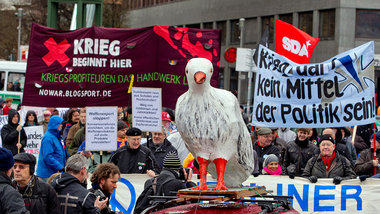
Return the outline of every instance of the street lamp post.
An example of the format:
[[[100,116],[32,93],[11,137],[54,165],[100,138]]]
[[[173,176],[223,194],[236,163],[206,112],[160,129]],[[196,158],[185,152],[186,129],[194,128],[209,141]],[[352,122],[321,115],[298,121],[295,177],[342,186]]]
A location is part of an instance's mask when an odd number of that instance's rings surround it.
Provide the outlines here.
[[[23,10],[22,8],[18,8],[18,12],[14,15],[17,15],[19,21],[18,30],[18,46],[17,57],[17,61],[21,61],[21,52],[20,48],[21,44],[21,24],[22,18],[24,14],[23,15]]]
[[[240,17],[238,26],[239,24],[240,34],[240,48],[242,48],[244,43],[244,39],[245,23],[245,19]],[[241,74],[243,73],[239,71],[238,78],[238,99],[239,103],[241,103],[242,97],[242,89],[241,91],[242,83],[242,79],[244,78],[244,74]]]

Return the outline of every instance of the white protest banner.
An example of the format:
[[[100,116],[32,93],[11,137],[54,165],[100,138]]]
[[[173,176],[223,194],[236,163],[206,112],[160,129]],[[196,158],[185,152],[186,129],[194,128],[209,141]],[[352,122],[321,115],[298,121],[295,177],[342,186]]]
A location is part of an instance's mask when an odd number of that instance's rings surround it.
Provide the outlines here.
[[[34,155],[36,158],[36,159],[38,163],[38,159],[41,143],[41,141],[44,134],[43,131],[43,126],[31,126],[27,127],[24,127],[25,132],[27,136],[27,144],[25,148],[24,147],[25,153],[29,153]],[[36,165],[37,168],[37,163]]]
[[[115,151],[117,148],[117,107],[116,106],[112,107],[86,107],[86,134],[85,147],[86,151]]]
[[[236,71],[247,72],[254,70],[255,65],[256,66],[253,61],[253,56],[255,52],[255,49],[243,48],[237,48],[236,67],[235,69]]]
[[[358,179],[353,179],[344,181],[339,185],[333,184],[332,179],[319,179],[317,183],[310,183],[307,179],[299,177],[291,179],[287,176],[261,175],[257,177],[250,176],[243,184],[245,186],[265,186],[267,190],[272,190],[274,195],[284,195],[293,196],[292,205],[295,209],[301,213],[377,213],[379,209],[378,205],[380,190],[380,179],[374,179],[370,178],[363,182]],[[121,211],[125,213],[132,213],[136,200],[143,190],[145,181],[151,177],[139,174],[123,174],[117,184],[117,188],[111,196],[110,204],[113,209]],[[211,178],[209,174],[207,178],[209,185],[216,185],[216,180]],[[198,183],[199,181],[193,175],[193,182]]]
[[[297,64],[278,54],[260,45],[258,57],[258,71],[256,76],[254,96],[253,115],[253,122],[254,126],[276,127],[311,128],[339,127],[374,123],[376,112],[374,94],[375,90],[374,77],[374,42],[369,42],[356,48],[338,55],[322,63],[310,64]]]
[[[133,119],[132,122],[134,127],[138,128],[144,131],[160,132],[162,130],[161,125],[162,127],[162,97],[161,88],[152,88],[132,87],[132,115]]]

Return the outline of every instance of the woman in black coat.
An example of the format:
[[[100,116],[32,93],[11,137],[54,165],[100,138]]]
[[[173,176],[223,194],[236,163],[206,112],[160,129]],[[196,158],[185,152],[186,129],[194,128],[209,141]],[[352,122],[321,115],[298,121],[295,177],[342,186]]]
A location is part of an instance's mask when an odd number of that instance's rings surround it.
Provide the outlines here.
[[[18,148],[20,153],[24,152],[24,147],[26,146],[27,142],[27,136],[24,130],[20,124],[19,126],[20,117],[17,111],[13,109],[11,109],[8,114],[8,124],[4,125],[2,129],[1,130],[1,135],[3,147],[9,149],[12,153],[14,155],[18,153]],[[18,143],[19,133],[21,131],[20,140],[20,144],[18,147]]]

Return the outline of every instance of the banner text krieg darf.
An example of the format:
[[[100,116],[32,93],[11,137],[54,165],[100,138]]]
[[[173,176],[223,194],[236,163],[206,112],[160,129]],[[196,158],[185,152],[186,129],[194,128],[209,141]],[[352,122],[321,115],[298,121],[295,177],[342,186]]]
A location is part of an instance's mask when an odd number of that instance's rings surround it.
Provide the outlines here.
[[[38,106],[70,107],[87,106],[131,106],[127,92],[133,74],[134,78],[133,86],[142,87],[162,88],[163,107],[174,108],[177,98],[188,89],[185,73],[185,67],[189,59],[196,57],[208,58],[214,64],[214,70],[218,71],[220,60],[220,39],[219,30],[183,28],[178,28],[163,26],[157,26],[134,29],[123,29],[96,27],[84,28],[69,32],[50,28],[39,25],[33,23],[32,27],[23,101],[23,105]],[[212,86],[217,86],[218,72],[214,72],[211,82]]]
[[[258,56],[258,71],[256,77],[254,96],[253,115],[253,123],[258,126],[275,127],[320,128],[359,125],[373,123],[375,120],[375,103],[374,94],[375,90],[374,79],[374,46],[372,41],[351,50],[338,55],[322,63],[310,64],[297,64],[263,46],[260,46]]]

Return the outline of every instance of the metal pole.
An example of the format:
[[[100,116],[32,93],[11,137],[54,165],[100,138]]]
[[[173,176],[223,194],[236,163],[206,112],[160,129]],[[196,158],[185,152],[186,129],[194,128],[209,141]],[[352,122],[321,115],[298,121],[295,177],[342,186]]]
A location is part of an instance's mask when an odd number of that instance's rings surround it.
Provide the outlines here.
[[[245,24],[245,20],[244,18],[240,18],[239,21],[240,37],[240,46],[238,47],[242,48],[243,47],[244,39]],[[238,78],[238,100],[240,104],[241,102],[241,95],[242,91],[241,93],[242,78],[241,76],[243,75],[242,72],[239,71]]]
[[[248,73],[248,87],[247,104],[247,115],[250,119],[251,114],[250,113],[250,105],[252,102],[251,94],[252,86],[252,81],[254,69],[254,64],[253,59],[251,56],[252,61],[250,67],[250,69]],[[252,55],[253,56],[256,50],[254,49],[253,48]]]
[[[18,17],[19,22],[18,29],[18,46],[17,61],[21,61],[21,48],[20,50],[21,42],[21,23],[23,14],[23,10],[22,8],[18,8],[18,12],[16,14]]]

